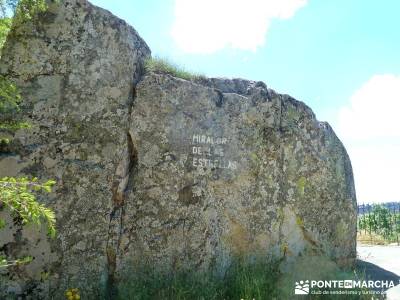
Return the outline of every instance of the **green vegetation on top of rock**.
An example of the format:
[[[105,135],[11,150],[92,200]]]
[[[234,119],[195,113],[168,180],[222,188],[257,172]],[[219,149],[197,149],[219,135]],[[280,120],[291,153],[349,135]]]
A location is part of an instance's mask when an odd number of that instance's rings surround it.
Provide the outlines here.
[[[165,58],[155,57],[153,58],[148,58],[145,62],[145,69],[146,73],[152,72],[156,73],[169,74],[175,77],[181,78],[186,80],[190,80],[199,79],[205,76],[198,74],[190,72],[172,62]]]

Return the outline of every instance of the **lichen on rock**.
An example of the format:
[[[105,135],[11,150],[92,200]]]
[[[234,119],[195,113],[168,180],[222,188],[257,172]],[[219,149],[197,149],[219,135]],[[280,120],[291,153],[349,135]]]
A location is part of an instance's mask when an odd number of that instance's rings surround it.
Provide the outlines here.
[[[164,74],[150,73],[137,86],[137,95],[131,115],[130,132],[137,150],[138,166],[134,181],[135,194],[130,194],[125,216],[131,233],[122,261],[144,253],[163,267],[175,268],[175,262],[179,261],[180,265],[210,268],[214,264],[224,264],[224,260],[251,253],[285,259],[290,262],[300,255],[325,255],[341,265],[349,265],[355,258],[355,225],[356,219],[354,186],[349,158],[344,148],[328,124],[320,122],[306,105],[286,95],[281,95],[267,88],[265,84],[239,79],[232,80],[215,78],[187,81]]]
[[[53,178],[58,182],[54,195],[42,200],[56,211],[58,235],[56,240],[50,242],[42,235],[26,234],[23,228],[9,230],[21,232],[22,241],[4,239],[5,249],[13,244],[15,256],[24,248],[17,243],[30,247],[40,239],[43,250],[40,261],[3,281],[22,293],[29,289],[41,297],[60,298],[65,290],[75,287],[83,291],[82,296],[96,298],[102,288],[112,295],[115,283],[126,269],[144,261],[166,270],[215,268],[223,273],[236,256],[274,257],[282,262],[282,270],[288,270],[299,256],[325,256],[340,265],[348,266],[355,260],[356,200],[351,165],[345,149],[329,125],[318,121],[310,108],[289,96],[278,94],[263,83],[241,79],[197,78],[188,81],[167,74],[143,73],[143,63],[150,55],[150,50],[134,29],[108,12],[92,5],[85,0],[67,0],[57,4],[50,4],[48,11],[39,16],[39,22],[14,29],[2,53],[0,73],[7,76],[17,84],[24,98],[22,108],[33,129],[17,131],[15,137],[17,148],[0,158],[0,165],[11,169],[0,171],[5,175],[29,174],[42,178]],[[47,275],[44,281],[38,277],[43,272]]]
[[[58,182],[54,193],[45,203],[56,211],[58,235],[56,241],[47,241],[44,235],[36,238],[50,245],[43,248],[43,257],[54,257],[43,262],[41,269],[50,272],[45,285],[37,280],[37,275],[21,274],[13,277],[24,293],[36,280],[36,290],[42,297],[61,298],[66,289],[76,286],[91,295],[109,280],[109,261],[106,254],[106,246],[118,248],[113,242],[120,231],[114,232],[115,219],[113,213],[117,204],[113,199],[127,188],[124,183],[127,170],[119,170],[120,162],[127,160],[129,145],[128,133],[130,112],[134,96],[134,89],[143,71],[144,59],[150,55],[150,50],[133,28],[107,11],[94,6],[85,0],[68,0],[50,4],[47,11],[39,15],[37,20],[14,27],[3,49],[0,67],[0,72],[15,82],[21,91],[24,100],[21,105],[26,119],[33,127],[29,130],[19,130],[14,137],[18,148],[12,152],[1,158],[1,166],[15,160],[17,173],[8,175],[32,175],[42,178],[53,178]],[[25,267],[26,273],[30,272],[33,263]],[[27,245],[36,243],[33,238]],[[1,289],[0,294],[7,290]],[[34,261],[40,261],[38,256]],[[13,254],[18,252],[16,247]]]

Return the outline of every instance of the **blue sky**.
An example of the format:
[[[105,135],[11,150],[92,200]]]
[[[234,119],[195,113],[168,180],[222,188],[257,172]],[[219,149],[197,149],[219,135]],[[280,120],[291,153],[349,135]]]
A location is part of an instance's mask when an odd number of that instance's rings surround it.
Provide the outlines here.
[[[352,159],[359,202],[379,202],[400,200],[400,189],[396,189],[400,179],[400,120],[396,115],[400,110],[400,1],[394,0],[371,1],[351,0],[164,0],[117,0],[92,0],[94,4],[106,8],[132,25],[146,41],[155,55],[168,58],[189,70],[211,76],[240,77],[263,81],[270,87],[281,93],[286,93],[308,104],[314,111],[319,119],[330,123],[344,143]]]

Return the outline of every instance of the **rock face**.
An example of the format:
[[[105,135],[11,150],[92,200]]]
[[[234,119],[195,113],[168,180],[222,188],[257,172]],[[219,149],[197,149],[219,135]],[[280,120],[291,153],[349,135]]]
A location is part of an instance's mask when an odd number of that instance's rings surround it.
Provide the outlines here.
[[[207,267],[215,263],[223,268],[234,257],[248,254],[271,255],[291,261],[299,255],[326,255],[342,265],[348,265],[355,257],[355,195],[351,165],[344,148],[328,124],[317,121],[313,113],[305,104],[285,95],[276,94],[262,83],[243,80],[205,79],[191,82],[161,74],[149,74],[139,83],[131,117],[130,133],[137,158],[133,181],[134,193],[130,194],[126,203],[124,222],[127,234],[121,246],[121,256],[137,260],[148,254],[154,262],[174,268],[176,264]]]
[[[100,287],[110,288],[126,268],[134,267],[145,260],[154,266],[166,269],[191,268],[225,270],[233,257],[249,255],[282,259],[284,268],[294,262],[298,256],[323,255],[346,267],[355,259],[356,229],[356,200],[351,165],[345,149],[328,124],[318,121],[306,105],[286,95],[277,94],[263,83],[237,79],[200,79],[188,81],[165,74],[143,74],[143,60],[151,54],[145,43],[131,27],[108,12],[93,6],[84,0],[67,0],[58,5],[53,3],[39,21],[14,30],[3,51],[0,71],[16,82],[24,97],[23,108],[33,129],[17,131],[15,152],[0,157],[1,176],[34,175],[44,179],[53,178],[58,182],[55,193],[41,201],[56,211],[58,234],[56,240],[49,240],[29,228],[8,228],[1,241],[1,250],[10,256],[34,250],[35,258],[32,264],[11,273],[0,293],[29,291],[30,295],[59,299],[67,288],[78,287],[87,292],[86,298],[97,299]]]

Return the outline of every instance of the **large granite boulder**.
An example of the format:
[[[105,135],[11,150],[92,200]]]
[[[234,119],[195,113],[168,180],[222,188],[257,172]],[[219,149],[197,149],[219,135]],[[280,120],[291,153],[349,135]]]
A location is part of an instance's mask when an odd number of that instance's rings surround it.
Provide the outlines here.
[[[24,100],[22,108],[33,129],[17,131],[13,151],[0,157],[0,176],[33,175],[43,179],[54,178],[57,182],[55,192],[41,201],[56,211],[58,236],[53,241],[30,227],[10,226],[0,232],[0,251],[10,257],[33,253],[34,262],[3,274],[0,296],[28,293],[32,298],[61,299],[66,288],[79,287],[85,298],[100,299],[103,288],[112,292],[116,282],[128,270],[133,270],[146,260],[155,268],[173,270],[185,268],[226,270],[233,258],[246,256],[274,258],[282,261],[282,271],[288,270],[299,256],[324,256],[343,266],[350,266],[356,257],[356,200],[351,165],[345,149],[328,124],[317,120],[310,108],[289,96],[277,94],[263,83],[238,79],[199,79],[188,81],[165,74],[150,73],[144,76],[143,61],[151,55],[149,49],[133,28],[104,10],[96,7],[84,0],[67,0],[57,4],[50,4],[48,11],[35,20],[13,30],[4,48],[0,65],[0,73],[12,79],[21,90]]]
[[[80,287],[89,294],[101,284],[105,285],[112,272],[112,254],[108,258],[106,248],[111,254],[115,241],[113,223],[115,187],[126,191],[125,185],[129,170],[121,168],[120,164],[129,158],[128,122],[135,92],[134,88],[142,73],[144,59],[150,55],[150,49],[133,28],[107,11],[92,5],[87,0],[68,0],[50,4],[48,11],[35,20],[13,29],[2,53],[0,72],[14,81],[21,91],[24,100],[22,106],[26,119],[33,127],[28,130],[21,130],[16,133],[14,142],[18,149],[1,157],[0,166],[1,176],[32,175],[44,179],[53,179],[57,181],[55,192],[42,201],[55,210],[57,219],[57,239],[47,240],[44,234],[36,238],[32,228],[17,231],[18,235],[8,233],[15,241],[1,240],[0,246],[8,257],[19,257],[26,254],[33,254],[34,260],[31,264],[16,270],[11,277],[14,283],[11,290],[26,291],[34,298],[36,293],[30,284],[31,279],[39,283],[37,290],[44,295],[51,295],[56,299],[64,298],[63,294],[67,288]],[[7,289],[1,288],[0,294],[5,293]]]
[[[345,149],[328,124],[317,120],[309,107],[289,96],[277,94],[263,83],[238,79],[201,79],[194,82],[175,78],[169,75],[152,73],[144,77],[137,87],[137,94],[132,111],[129,131],[135,158],[133,177],[133,192],[125,200],[124,231],[120,252],[121,269],[129,265],[128,260],[139,263],[145,255],[153,264],[172,269],[178,266],[225,268],[235,256],[259,255],[284,259],[286,268],[299,256],[315,255],[328,257],[344,267],[350,265],[355,260],[356,230],[356,201],[351,164]]]

